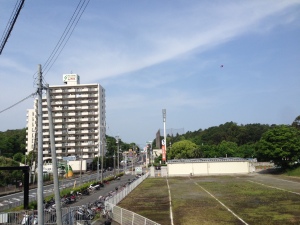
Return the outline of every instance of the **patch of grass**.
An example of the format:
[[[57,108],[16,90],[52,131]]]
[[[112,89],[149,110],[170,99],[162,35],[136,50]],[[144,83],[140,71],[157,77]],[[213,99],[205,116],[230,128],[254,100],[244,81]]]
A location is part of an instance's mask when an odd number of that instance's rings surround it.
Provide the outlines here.
[[[285,174],[289,176],[295,176],[300,177],[300,167],[298,167],[287,171]]]
[[[209,225],[220,224],[241,224],[241,221],[232,214],[207,192],[209,192],[236,214],[249,224],[300,224],[300,219],[299,215],[300,209],[300,196],[295,194],[272,188],[251,182],[252,176],[216,176],[212,177],[194,177],[190,178],[186,177],[168,178],[171,193],[174,222],[177,225],[186,224],[190,225],[197,224],[205,224]],[[121,207],[137,213],[163,225],[169,225],[170,221],[167,182],[165,178],[148,178],[125,198],[119,205]]]
[[[152,179],[147,179],[143,182],[136,188],[124,199],[120,202],[118,206],[134,212],[161,224],[170,224],[169,219],[169,204],[167,184],[165,179],[161,178],[154,178]]]

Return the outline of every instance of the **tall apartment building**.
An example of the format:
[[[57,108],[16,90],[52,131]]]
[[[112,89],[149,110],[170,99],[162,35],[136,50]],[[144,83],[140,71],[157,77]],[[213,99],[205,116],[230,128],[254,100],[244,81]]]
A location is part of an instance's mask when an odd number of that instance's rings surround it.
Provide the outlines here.
[[[64,85],[49,86],[52,112],[55,141],[55,145],[57,158],[62,158],[68,156],[74,156],[89,159],[93,158],[99,154],[104,146],[106,130],[105,123],[106,118],[105,95],[105,90],[100,84],[80,84],[80,77],[76,74],[63,74]],[[27,152],[37,149],[37,121],[38,103],[35,99],[34,108],[27,111]],[[47,103],[47,98],[43,96],[42,103],[43,157],[51,157],[51,150],[49,128],[49,121]]]

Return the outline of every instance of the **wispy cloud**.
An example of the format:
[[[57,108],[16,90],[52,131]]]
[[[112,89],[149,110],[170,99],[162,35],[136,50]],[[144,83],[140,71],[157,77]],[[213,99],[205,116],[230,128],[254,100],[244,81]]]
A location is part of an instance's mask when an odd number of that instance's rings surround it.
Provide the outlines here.
[[[99,20],[99,26],[95,29],[94,25],[90,28],[88,26],[84,28],[82,33],[92,33],[89,29],[93,29],[93,35],[88,38],[88,42],[84,39],[78,40],[78,46],[84,47],[84,49],[80,48],[73,49],[72,51],[68,50],[67,56],[68,60],[61,62],[64,66],[70,64],[80,67],[89,68],[89,79],[96,79],[120,75],[135,71],[164,62],[184,54],[195,51],[200,52],[221,44],[233,39],[245,33],[261,31],[261,29],[266,27],[261,24],[270,17],[273,19],[267,23],[269,29],[281,23],[283,19],[277,19],[273,16],[277,13],[284,14],[287,9],[296,5],[300,1],[260,1],[244,2],[230,1],[232,2],[204,3],[199,3],[187,4],[182,11],[177,11],[170,13],[165,13],[159,10],[149,12],[145,15],[131,9],[132,16],[127,19],[126,23],[132,23],[134,26],[126,27],[120,26],[122,17],[113,17],[114,20],[110,22],[111,29],[102,31],[104,25]],[[293,21],[293,17],[287,15],[285,22]],[[90,57],[83,58],[77,57],[83,52]]]

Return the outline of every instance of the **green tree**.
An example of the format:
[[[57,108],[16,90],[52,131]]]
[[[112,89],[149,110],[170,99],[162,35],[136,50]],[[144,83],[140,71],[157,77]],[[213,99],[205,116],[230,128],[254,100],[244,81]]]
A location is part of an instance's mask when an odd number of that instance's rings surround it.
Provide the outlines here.
[[[236,143],[235,142],[227,141],[222,141],[218,146],[218,157],[234,157],[237,152],[238,147]]]
[[[14,153],[13,160],[14,160],[18,162],[22,162],[23,158],[24,158],[24,154],[23,154],[19,152],[15,154]]]
[[[167,153],[167,155],[168,159],[172,159],[191,158],[195,158],[196,155],[201,154],[199,153],[200,149],[199,146],[198,146],[194,143],[188,140],[185,140],[174,143],[169,149]]]
[[[257,156],[260,161],[266,161],[273,160],[276,165],[280,165],[284,167],[288,167],[291,162],[297,161],[300,157],[300,131],[294,127],[285,125],[281,125],[273,128],[264,133],[261,139],[258,143],[257,148],[257,153],[256,151]]]
[[[292,126],[298,129],[300,129],[300,115],[296,117],[292,124]]]

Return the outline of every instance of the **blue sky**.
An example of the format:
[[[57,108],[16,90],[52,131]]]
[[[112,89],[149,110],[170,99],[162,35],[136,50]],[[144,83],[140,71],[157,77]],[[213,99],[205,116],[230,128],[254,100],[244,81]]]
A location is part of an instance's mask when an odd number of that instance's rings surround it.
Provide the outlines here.
[[[65,47],[50,70],[45,73],[45,81],[51,85],[62,85],[62,75],[66,73],[76,73],[80,75],[82,83],[100,83],[106,90],[108,135],[114,136],[119,135],[123,141],[136,143],[143,147],[148,140],[153,140],[158,129],[163,129],[162,109],[166,109],[167,113],[166,129],[183,129],[187,132],[219,125],[231,121],[241,124],[257,123],[268,124],[291,124],[300,113],[300,63],[300,0],[271,1],[225,1],[175,0],[171,1],[149,0],[116,1],[91,0]],[[36,90],[35,79],[38,64],[44,64],[57,43],[69,21],[79,1],[26,1],[9,39],[0,57],[0,111],[23,99]],[[26,124],[26,110],[33,107],[33,99],[29,99],[0,114],[0,131],[24,128]],[[2,34],[17,1],[9,0],[1,0],[0,5],[0,30]]]

